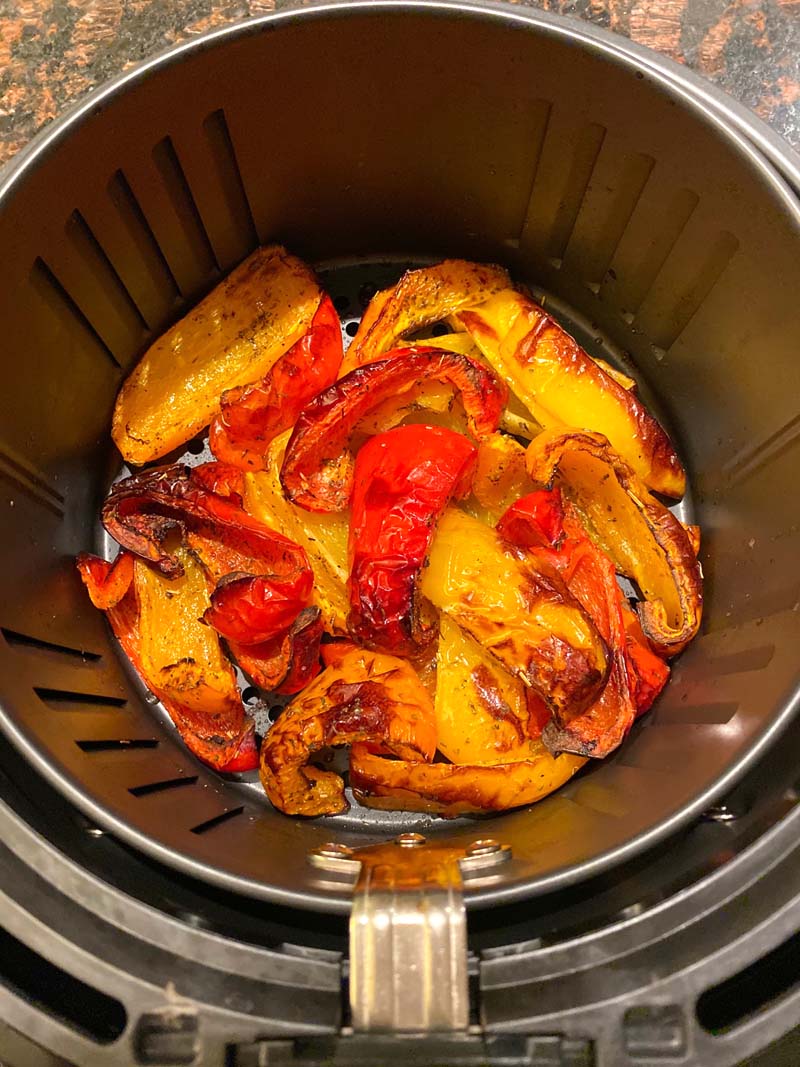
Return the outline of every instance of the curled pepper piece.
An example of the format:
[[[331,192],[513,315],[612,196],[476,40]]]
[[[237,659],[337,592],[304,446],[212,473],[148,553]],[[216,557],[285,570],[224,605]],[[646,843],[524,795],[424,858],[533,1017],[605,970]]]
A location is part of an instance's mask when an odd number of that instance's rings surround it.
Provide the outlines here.
[[[538,748],[536,754],[523,761],[494,764],[489,766],[415,762],[382,758],[364,744],[354,744],[350,758],[350,781],[356,797],[364,806],[388,810],[409,810],[435,813],[450,817],[464,814],[506,810],[534,803],[565,784],[586,762],[584,758],[566,754],[555,757],[540,743],[531,742],[531,748]]]
[[[542,484],[551,484],[557,476],[596,543],[613,562],[617,570],[635,582],[644,598],[637,607],[644,633],[657,653],[669,657],[681,652],[697,633],[702,615],[702,582],[699,564],[685,528],[660,501],[653,497],[628,464],[617,454],[603,434],[554,429],[542,432],[528,447],[526,460],[532,479]]]
[[[464,356],[431,348],[413,347],[394,351],[387,358],[358,367],[310,402],[299,417],[287,446],[281,471],[281,482],[289,499],[309,511],[338,511],[347,507],[352,493],[354,460],[347,446],[352,432],[361,419],[389,397],[398,397],[425,380],[445,381],[458,388],[471,434],[480,439],[497,429],[507,391],[486,368]]]
[[[78,569],[94,607],[106,611],[116,606],[126,594],[134,578],[134,565],[135,557],[123,549],[112,563],[89,553],[81,553],[77,558]]]
[[[319,286],[311,269],[278,245],[257,249],[181,320],[155,341],[130,374],[117,397],[111,435],[126,461],[139,465],[161,457],[199,433],[219,410],[223,390],[257,381],[305,333],[320,299]]]
[[[183,576],[172,581],[128,555],[132,568],[84,554],[78,560],[78,569],[94,604],[108,593],[110,575],[128,575],[128,583],[123,592],[121,577],[114,592],[120,596],[105,609],[115,636],[142,679],[167,710],[185,744],[194,755],[220,772],[251,770],[259,764],[253,722],[245,716],[232,668],[223,654],[216,634],[198,620],[209,603],[203,572],[189,554],[185,552]]]
[[[324,294],[312,319],[308,331],[282,356],[277,360],[262,380],[250,385],[227,390],[222,394],[220,411],[211,422],[209,433],[209,446],[218,459],[245,470],[265,470],[267,448],[273,439],[292,426],[305,405],[319,392],[335,381],[342,361],[343,351],[340,321],[330,298]]]
[[[653,700],[668,677],[669,669],[648,648],[643,634],[633,632],[626,619],[630,612],[617,580],[614,564],[589,538],[573,505],[563,502],[558,487],[551,490],[541,490],[519,500],[506,513],[497,525],[501,536],[551,563],[558,570],[571,592],[587,611],[610,649],[612,665],[605,687],[595,702],[580,715],[562,714],[544,727],[543,740],[555,752],[564,751],[601,758],[619,745],[635,719]]]
[[[165,548],[170,538],[179,537],[182,544],[188,544],[202,563],[215,588],[204,620],[229,639],[249,645],[269,639],[287,628],[310,599],[314,578],[302,548],[256,520],[243,509],[239,493],[241,474],[222,464],[211,464],[196,468],[177,466],[151,469],[116,484],[101,513],[107,530],[122,546],[152,562],[167,577],[179,577],[183,572],[182,556]]]
[[[524,559],[502,540],[495,530],[453,507],[444,511],[422,576],[421,593],[480,643],[525,684],[536,690],[553,711],[582,710],[591,703],[605,680],[608,669],[606,647],[594,624],[551,566],[540,567],[535,559]]]
[[[289,695],[301,691],[320,671],[320,643],[324,628],[320,610],[316,607],[304,608],[286,631],[261,643],[244,645],[230,642],[230,649],[240,667],[256,685],[266,691]]]
[[[432,704],[426,690],[409,664],[397,658],[350,647],[338,653],[334,661],[285,709],[264,740],[261,752],[261,781],[271,803],[286,814],[313,816],[336,814],[347,809],[343,781],[337,774],[309,765],[309,761],[319,749],[362,741],[378,746],[379,750],[406,759],[432,760],[437,742]]]
[[[568,425],[602,433],[649,489],[679,499],[685,490],[685,473],[668,435],[633,392],[608,373],[536,303],[523,294],[509,288],[493,296],[479,307],[473,306],[458,313],[457,318],[476,341],[489,363],[526,405],[537,422],[545,428]]]
[[[628,678],[626,655],[626,635],[622,612],[622,598],[613,564],[588,538],[570,505],[562,507],[560,490],[537,492],[516,502],[498,523],[498,532],[506,539],[524,548],[536,558],[545,559],[557,569],[570,591],[586,610],[609,648],[611,667],[605,686],[594,702],[581,712],[568,708],[559,710],[544,728],[543,741],[554,752],[567,752],[602,758],[618,747],[635,719],[636,710]]]
[[[436,426],[414,425],[397,428],[371,438],[360,450],[355,465],[349,552],[351,562],[349,631],[357,641],[367,646],[404,655],[414,655],[436,632],[433,620],[424,618],[419,595],[420,577],[438,519],[451,497],[459,497],[468,492],[477,449],[462,435]]]
[[[474,263],[461,260],[446,260],[433,266],[406,272],[395,286],[376,294],[362,319],[359,329],[346,354],[342,371],[347,372],[360,365],[380,357],[395,347],[408,334],[443,320],[462,308],[479,304],[492,294],[510,285],[507,272],[498,266]]]

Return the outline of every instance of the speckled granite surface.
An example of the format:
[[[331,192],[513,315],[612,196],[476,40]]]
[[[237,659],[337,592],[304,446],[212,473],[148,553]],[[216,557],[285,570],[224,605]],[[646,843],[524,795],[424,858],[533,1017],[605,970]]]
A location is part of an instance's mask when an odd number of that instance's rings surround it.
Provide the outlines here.
[[[91,88],[155,52],[209,29],[289,5],[283,0],[0,0],[0,164],[10,158],[34,133]],[[796,147],[800,147],[800,0],[536,0],[521,1],[601,25],[693,67],[757,112]]]

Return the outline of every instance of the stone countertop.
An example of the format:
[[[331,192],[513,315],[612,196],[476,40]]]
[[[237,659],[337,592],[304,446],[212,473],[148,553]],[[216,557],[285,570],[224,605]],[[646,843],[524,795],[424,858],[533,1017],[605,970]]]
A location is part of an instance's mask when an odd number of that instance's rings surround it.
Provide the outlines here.
[[[89,90],[153,53],[210,29],[290,5],[294,0],[0,0],[0,164],[8,160],[40,129]],[[524,3],[588,21],[615,31],[695,69],[759,114],[793,145],[800,148],[800,0],[519,0]]]

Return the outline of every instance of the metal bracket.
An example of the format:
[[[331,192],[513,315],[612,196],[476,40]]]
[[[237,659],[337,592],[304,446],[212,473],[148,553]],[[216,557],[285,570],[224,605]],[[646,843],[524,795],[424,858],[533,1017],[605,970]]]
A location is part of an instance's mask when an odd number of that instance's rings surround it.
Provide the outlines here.
[[[333,842],[309,853],[309,862],[323,872],[355,881],[354,901],[350,924],[350,1001],[353,1030],[362,1032],[423,1033],[467,1030],[469,1019],[466,918],[462,889],[464,879],[489,876],[497,866],[511,859],[510,849],[491,839],[479,840],[464,849],[430,844],[420,834],[404,833],[392,841],[355,850]]]

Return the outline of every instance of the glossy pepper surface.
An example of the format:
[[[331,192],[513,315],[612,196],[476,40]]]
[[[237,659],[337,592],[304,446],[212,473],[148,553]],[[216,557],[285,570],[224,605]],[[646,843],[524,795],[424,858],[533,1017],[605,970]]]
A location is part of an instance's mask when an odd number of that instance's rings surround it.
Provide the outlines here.
[[[350,436],[361,419],[388,398],[401,395],[425,380],[446,381],[457,389],[466,414],[469,431],[479,439],[493,432],[498,426],[507,391],[488,369],[462,355],[429,347],[416,347],[396,350],[383,359],[357,367],[315,398],[300,415],[286,449],[281,472],[281,482],[289,499],[310,511],[337,511],[348,507],[353,489],[354,457],[348,446]]]
[[[419,588],[420,577],[439,517],[451,497],[458,498],[468,492],[477,450],[464,436],[441,427],[412,425],[394,429],[371,438],[361,449],[356,459],[350,530],[350,612],[348,624],[351,635],[361,644],[397,654],[412,655],[435,633],[434,621],[422,619]]]
[[[343,351],[340,321],[330,298],[324,294],[313,317],[308,331],[282,356],[277,360],[261,381],[224,392],[221,399],[221,410],[211,423],[209,434],[209,447],[218,459],[246,470],[265,470],[267,448],[273,439],[292,426],[305,405],[319,392],[335,381],[342,361]]]

